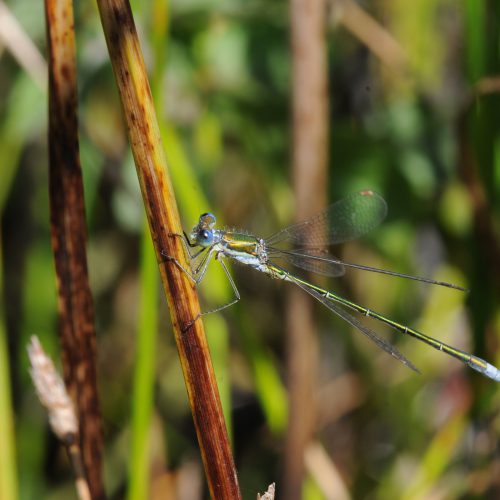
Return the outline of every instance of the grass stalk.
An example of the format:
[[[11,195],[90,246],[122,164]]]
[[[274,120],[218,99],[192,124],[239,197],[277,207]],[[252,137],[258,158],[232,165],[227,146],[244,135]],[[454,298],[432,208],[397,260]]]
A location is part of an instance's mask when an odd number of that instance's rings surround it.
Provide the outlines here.
[[[202,322],[193,320],[199,316],[200,308],[195,286],[173,260],[166,259],[165,254],[175,259],[182,265],[188,267],[181,241],[175,235],[181,233],[181,226],[161,140],[159,127],[138,38],[129,3],[122,0],[99,0],[98,4],[104,31],[119,91],[153,242],[160,268],[162,283],[166,294],[173,323],[174,331],[209,488],[212,498],[223,499],[241,499],[236,473],[209,351]]]
[[[49,187],[52,243],[57,277],[59,325],[65,383],[69,393],[76,403],[79,426],[79,435],[84,467],[92,498],[104,498],[102,474],[102,454],[103,446],[100,411],[97,392],[96,359],[96,339],[94,321],[93,301],[89,284],[85,249],[87,240],[83,188],[79,152],[77,110],[76,59],[73,8],[71,0],[45,0],[45,8],[49,57]]]
[[[292,172],[295,195],[297,201],[296,217],[299,221],[319,211],[326,206],[328,130],[327,68],[326,47],[326,2],[322,0],[312,3],[307,0],[292,0],[291,5],[292,89],[293,140],[292,147]],[[290,499],[302,499],[302,484],[305,471],[304,462],[305,449],[312,438],[316,416],[315,400],[313,396],[317,383],[318,349],[314,323],[312,300],[295,287],[288,292],[287,331],[287,365],[289,396],[289,422],[286,439],[286,445],[284,497]]]
[[[139,323],[136,339],[136,361],[134,371],[134,382],[132,404],[132,435],[131,458],[129,464],[129,481],[128,500],[139,500],[148,496],[149,475],[150,439],[151,419],[153,407],[153,398],[156,344],[158,323],[157,318],[157,272],[155,256],[149,233],[145,224],[144,231],[142,236],[140,290]]]

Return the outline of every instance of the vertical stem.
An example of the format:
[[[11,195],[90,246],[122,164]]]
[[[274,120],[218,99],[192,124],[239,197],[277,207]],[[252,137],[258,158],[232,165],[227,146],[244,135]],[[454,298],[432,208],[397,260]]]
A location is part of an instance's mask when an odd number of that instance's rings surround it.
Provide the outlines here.
[[[293,64],[292,102],[293,128],[292,160],[293,168],[293,180],[297,203],[296,218],[300,220],[313,214],[326,205],[328,114],[326,48],[325,33],[326,7],[325,0],[291,0],[291,40]],[[284,499],[300,499],[304,472],[304,451],[312,435],[315,418],[315,412],[313,395],[316,384],[317,349],[311,301],[299,290],[291,289],[289,298],[287,322],[288,342],[287,364],[289,377],[290,409],[289,425],[286,443]]]
[[[143,59],[129,3],[124,0],[98,0],[98,7],[121,99],[152,238],[160,268],[162,283],[168,300],[174,331],[209,487],[212,499],[241,499],[234,462],[231,452],[223,414],[203,325],[199,317],[200,309],[195,287],[186,275],[173,261],[163,257],[168,255],[187,267],[182,244],[174,234],[182,233],[177,206],[168,174],[166,158],[161,144],[160,133]]]
[[[93,303],[88,278],[86,255],[86,232],[83,184],[79,155],[77,108],[76,64],[73,9],[70,0],[45,0],[49,61],[49,186],[52,240],[58,287],[59,331],[61,342],[65,382],[69,393],[75,399],[78,412],[80,442],[85,470],[93,498],[104,498],[102,477],[102,434],[96,375],[96,342]]]

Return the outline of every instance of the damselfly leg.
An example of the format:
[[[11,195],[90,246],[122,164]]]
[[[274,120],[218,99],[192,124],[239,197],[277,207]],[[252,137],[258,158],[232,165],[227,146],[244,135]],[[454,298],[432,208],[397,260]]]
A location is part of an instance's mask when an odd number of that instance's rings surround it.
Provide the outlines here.
[[[219,262],[232,288],[235,298],[227,303],[212,309],[202,312],[185,326],[184,330],[188,329],[202,316],[222,311],[238,302],[241,298],[240,294],[234,281],[226,265],[223,260],[224,256],[221,252],[216,250],[213,245],[209,247],[203,247],[194,253],[190,250],[198,246],[192,244],[185,232],[182,234],[172,234],[171,236],[180,238],[186,251],[191,268],[191,273],[176,259],[162,252],[162,254],[167,260],[172,262],[183,272],[197,285],[204,279],[209,264],[213,257]],[[201,254],[205,253],[200,261],[196,263],[196,266],[193,270],[192,265]]]

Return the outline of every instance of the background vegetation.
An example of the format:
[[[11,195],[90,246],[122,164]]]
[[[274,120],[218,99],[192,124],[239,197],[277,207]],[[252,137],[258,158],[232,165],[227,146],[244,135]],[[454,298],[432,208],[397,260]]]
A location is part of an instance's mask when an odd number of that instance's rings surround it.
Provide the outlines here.
[[[332,2],[328,34],[330,121],[329,197],[333,201],[361,187],[380,191],[390,206],[387,222],[367,238],[337,250],[345,260],[455,282],[471,289],[468,294],[355,271],[328,285],[359,302],[499,365],[500,319],[499,297],[500,113],[500,6],[495,1],[453,0],[382,0],[362,2],[365,11],[391,34],[394,45],[388,46],[360,20],[348,22],[346,2]],[[213,210],[220,222],[266,236],[292,220],[295,206],[290,177],[290,56],[288,2],[180,0],[133,5],[160,118],[165,146],[186,230],[196,222],[199,213]],[[151,436],[151,494],[181,491],[190,499],[203,495],[203,472],[165,302],[159,292],[147,237],[141,241],[145,216],[96,6],[91,2],[77,2],[75,8],[79,72],[81,149],[89,232],[88,257],[97,317],[100,392],[105,431],[107,492],[116,499],[133,492],[134,471],[142,467],[133,441],[141,429]],[[499,386],[428,347],[385,332],[423,373],[418,377],[317,305],[320,352],[318,383],[319,414],[314,444],[307,453],[304,498],[323,498],[331,485],[353,498],[499,498]],[[1,326],[2,422],[13,412],[16,470],[20,498],[69,498],[74,492],[66,456],[50,432],[29,380],[25,345],[34,332],[56,359],[58,351],[53,258],[50,247],[47,177],[47,98],[43,62],[29,46],[16,42],[17,55],[4,39],[0,64],[0,209],[2,213],[2,322]],[[285,286],[251,271],[236,267],[232,270],[243,298],[237,306],[205,320],[232,434],[243,497],[251,498],[281,477],[287,416],[284,326]],[[44,55],[45,33],[42,1],[20,0],[7,5],[29,41]],[[229,291],[215,268],[200,286],[206,309],[222,304]],[[160,334],[140,349],[145,332]],[[13,21],[2,16],[0,28],[3,35]],[[152,402],[151,419],[137,414]],[[149,389],[146,369],[152,369],[153,390]],[[135,353],[149,352],[141,364]]]

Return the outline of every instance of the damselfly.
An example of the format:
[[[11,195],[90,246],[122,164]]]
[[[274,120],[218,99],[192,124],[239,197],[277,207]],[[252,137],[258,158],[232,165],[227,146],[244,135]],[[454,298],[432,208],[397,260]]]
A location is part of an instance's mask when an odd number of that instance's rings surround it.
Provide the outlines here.
[[[204,278],[209,263],[214,258],[220,262],[235,293],[235,298],[231,302],[208,312],[216,312],[229,306],[240,300],[240,294],[224,262],[224,258],[228,257],[240,263],[251,267],[273,278],[290,282],[298,286],[348,323],[360,331],[382,349],[413,370],[419,370],[393,346],[379,337],[374,331],[364,325],[348,311],[353,311],[386,324],[403,334],[411,336],[443,352],[460,360],[473,369],[494,380],[500,381],[500,370],[484,360],[466,352],[446,344],[412,328],[399,323],[375,311],[353,302],[297,276],[278,264],[276,260],[283,261],[305,270],[326,276],[335,277],[343,275],[346,267],[400,277],[464,291],[461,287],[448,283],[347,262],[337,259],[328,252],[328,247],[360,237],[375,228],[385,217],[388,208],[382,197],[373,191],[365,190],[354,193],[331,205],[323,212],[309,219],[287,227],[267,239],[258,238],[248,233],[222,229],[215,229],[216,219],[212,213],[203,213],[189,235],[184,234],[183,239],[193,267],[190,273],[176,262],[197,284]]]

